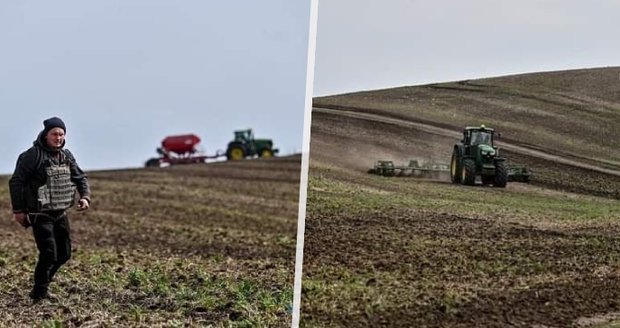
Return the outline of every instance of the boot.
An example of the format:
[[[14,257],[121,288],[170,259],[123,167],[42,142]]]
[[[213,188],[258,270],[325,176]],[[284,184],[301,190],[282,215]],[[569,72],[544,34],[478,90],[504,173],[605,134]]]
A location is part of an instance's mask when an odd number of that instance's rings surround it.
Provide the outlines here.
[[[29,294],[29,296],[34,304],[39,302],[45,299],[47,299],[51,301],[56,301],[59,299],[57,295],[48,291],[42,292],[38,292],[33,289]]]

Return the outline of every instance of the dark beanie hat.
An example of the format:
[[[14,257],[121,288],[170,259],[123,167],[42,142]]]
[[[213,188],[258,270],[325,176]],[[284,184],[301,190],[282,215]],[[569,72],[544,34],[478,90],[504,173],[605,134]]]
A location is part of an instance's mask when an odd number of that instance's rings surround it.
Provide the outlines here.
[[[62,129],[66,132],[66,128],[64,123],[60,118],[56,117],[52,117],[43,121],[44,129],[44,134],[46,134],[52,129],[57,127]]]

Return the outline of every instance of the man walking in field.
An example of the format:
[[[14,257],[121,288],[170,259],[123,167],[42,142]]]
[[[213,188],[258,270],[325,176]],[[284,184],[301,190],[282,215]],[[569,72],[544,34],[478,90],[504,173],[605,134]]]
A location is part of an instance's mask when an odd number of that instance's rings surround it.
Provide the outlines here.
[[[80,195],[78,210],[87,210],[90,205],[90,190],[87,178],[83,171],[78,166],[74,157],[68,149],[64,149],[66,128],[64,123],[59,117],[52,117],[43,122],[44,128],[39,134],[32,147],[19,155],[14,172],[9,182],[11,200],[15,220],[26,228],[32,226],[34,236],[39,253],[38,261],[34,273],[34,286],[29,295],[35,302],[50,296],[48,290],[49,284],[57,271],[71,257],[71,245],[69,221],[66,212],[74,203],[76,188]]]

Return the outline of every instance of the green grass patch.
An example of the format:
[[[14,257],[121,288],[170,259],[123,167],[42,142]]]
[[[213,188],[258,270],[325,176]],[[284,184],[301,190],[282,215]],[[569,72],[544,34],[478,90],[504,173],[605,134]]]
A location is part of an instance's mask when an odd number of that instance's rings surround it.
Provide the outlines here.
[[[314,168],[309,180],[308,206],[310,213],[336,213],[345,211],[350,213],[373,211],[385,211],[397,209],[414,209],[440,211],[467,216],[498,216],[506,219],[531,221],[540,217],[557,222],[583,222],[590,221],[607,222],[620,219],[620,202],[603,198],[547,191],[541,188],[533,187],[522,190],[509,190],[497,188],[476,186],[472,187],[405,178],[389,178],[377,176],[361,176],[357,173],[321,168]]]

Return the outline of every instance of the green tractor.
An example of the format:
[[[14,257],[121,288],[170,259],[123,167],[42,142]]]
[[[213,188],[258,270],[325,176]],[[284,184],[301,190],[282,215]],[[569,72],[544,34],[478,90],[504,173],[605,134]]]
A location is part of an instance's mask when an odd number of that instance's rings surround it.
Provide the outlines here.
[[[480,176],[483,185],[491,184],[496,187],[505,188],[508,180],[508,175],[505,163],[505,158],[500,157],[498,148],[493,145],[494,130],[481,125],[480,127],[466,127],[463,132],[463,138],[460,143],[455,145],[453,150],[450,167],[451,179],[453,183],[460,183],[466,185],[474,185],[477,176]]]
[[[273,143],[271,139],[255,139],[251,129],[247,129],[245,130],[239,130],[234,132],[235,138],[233,141],[229,142],[227,149],[226,154],[228,160],[240,160],[248,157],[252,157],[256,156],[265,158],[274,156],[279,150],[273,148]]]

